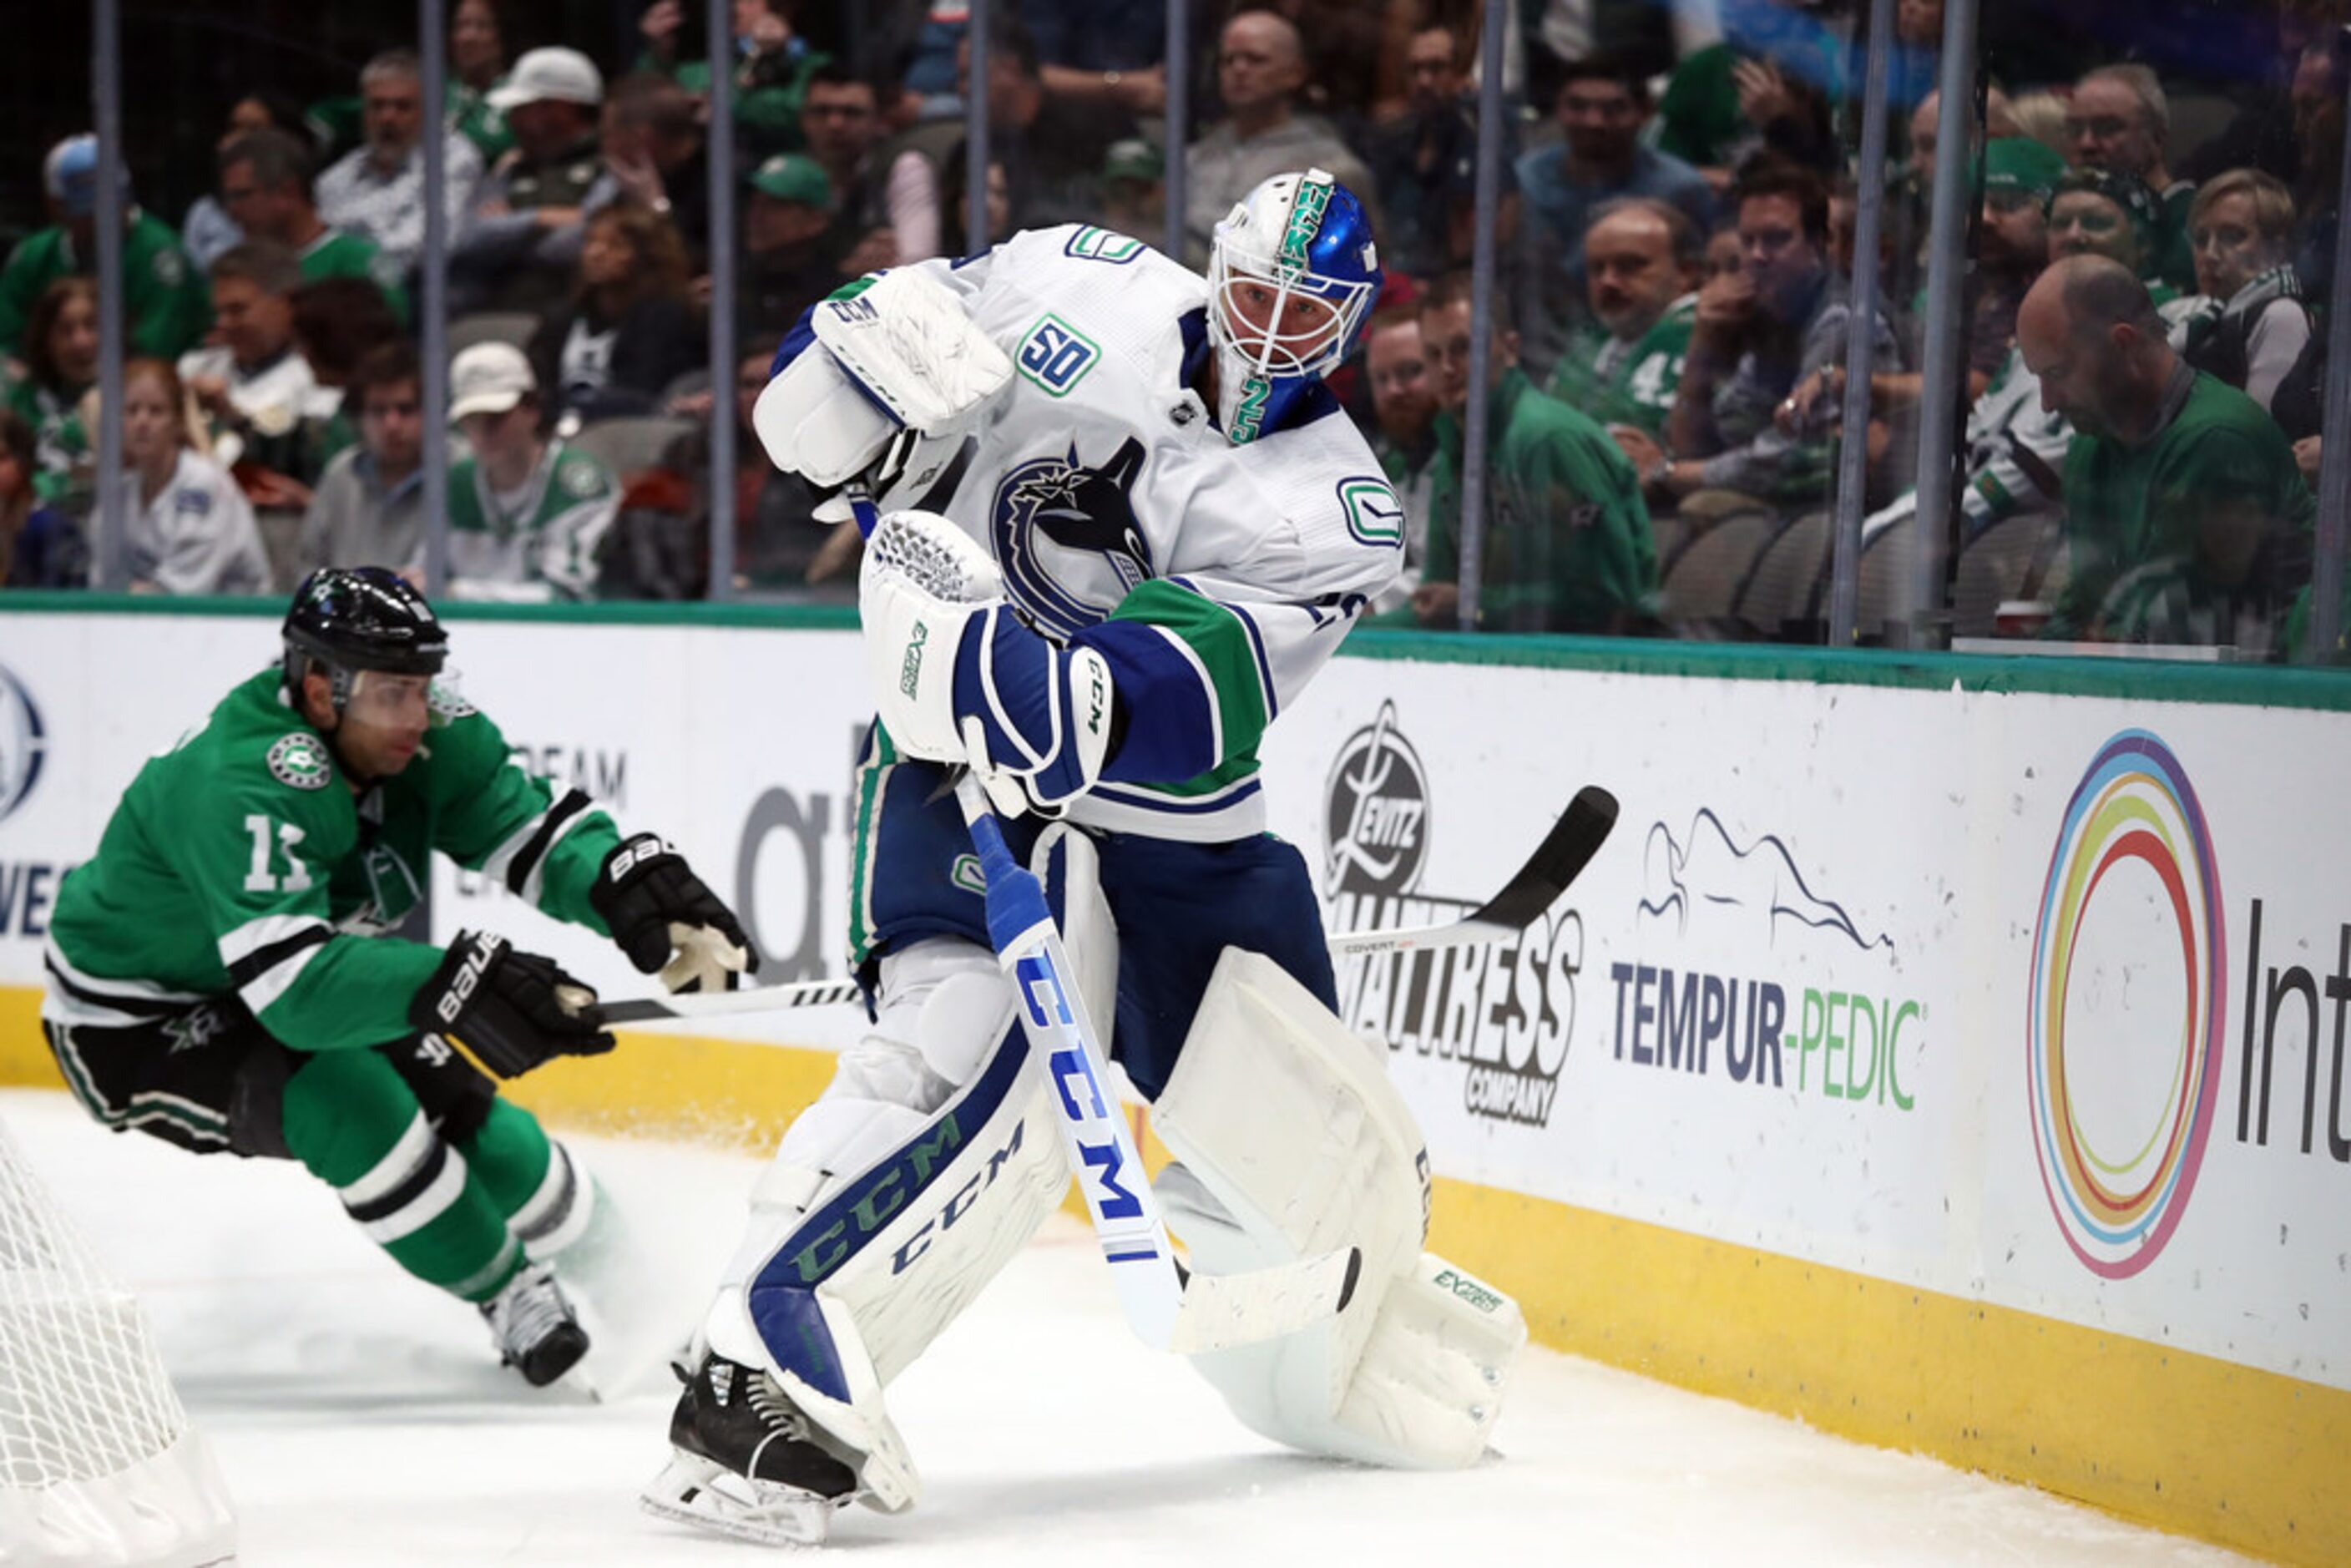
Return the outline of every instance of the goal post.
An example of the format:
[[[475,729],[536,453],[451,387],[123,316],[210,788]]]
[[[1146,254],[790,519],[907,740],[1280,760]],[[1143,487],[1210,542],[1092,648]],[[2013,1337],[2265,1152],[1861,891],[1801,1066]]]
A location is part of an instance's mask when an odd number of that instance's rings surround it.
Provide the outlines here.
[[[137,1299],[103,1267],[29,1166],[4,1122],[0,1122],[0,1565],[39,1564],[70,1568],[193,1568],[233,1561],[235,1549],[235,1511],[213,1457],[179,1401]]]

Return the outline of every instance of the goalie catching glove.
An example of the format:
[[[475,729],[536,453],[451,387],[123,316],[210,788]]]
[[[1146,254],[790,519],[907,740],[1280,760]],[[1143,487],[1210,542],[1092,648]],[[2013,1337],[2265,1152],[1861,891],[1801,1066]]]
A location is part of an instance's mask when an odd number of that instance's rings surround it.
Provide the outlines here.
[[[745,972],[757,972],[748,937],[733,914],[690,869],[685,861],[655,834],[643,833],[623,841],[606,859],[590,891],[589,900],[631,962],[642,973],[658,973],[661,983],[672,992],[734,989]]]
[[[483,1065],[504,1079],[521,1075],[557,1055],[599,1055],[614,1048],[614,1036],[601,1028],[595,990],[569,976],[550,959],[516,950],[505,938],[489,932],[460,933],[440,965],[410,1003],[409,1022],[423,1032],[454,1034]]]
[[[1060,648],[1021,622],[1004,598],[1000,577],[986,551],[949,519],[909,510],[883,517],[868,540],[861,574],[861,614],[872,681],[883,728],[901,754],[936,761],[969,763],[999,812],[1054,814],[1094,785],[1112,752],[1118,716],[1108,663],[1092,648]]]
[[[1012,380],[1012,365],[1001,349],[976,326],[951,290],[917,272],[900,268],[842,289],[812,308],[804,321],[811,344],[796,329],[784,347],[793,357],[780,366],[754,405],[753,428],[778,467],[801,475],[821,489],[838,486],[874,468],[892,442],[909,434],[938,441],[959,436],[978,424]]]

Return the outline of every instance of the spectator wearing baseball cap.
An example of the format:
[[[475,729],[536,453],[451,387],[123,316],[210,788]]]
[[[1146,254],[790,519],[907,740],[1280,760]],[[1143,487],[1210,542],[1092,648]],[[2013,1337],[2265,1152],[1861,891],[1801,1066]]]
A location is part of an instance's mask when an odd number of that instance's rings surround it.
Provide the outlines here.
[[[1116,232],[1156,243],[1164,227],[1165,154],[1157,145],[1141,137],[1115,141],[1106,149],[1101,179],[1102,202],[1105,226]]]
[[[622,491],[608,470],[594,456],[543,434],[543,405],[536,376],[522,350],[493,340],[465,349],[452,362],[449,414],[473,449],[452,465],[448,482],[450,593],[458,598],[517,602],[588,600],[595,596],[604,543],[617,512]]]
[[[62,277],[96,275],[97,138],[86,133],[62,141],[51,149],[44,163],[44,191],[54,223],[22,240],[0,268],[0,352],[14,353],[21,344],[31,310],[51,283]],[[172,226],[131,202],[126,183],[122,261],[126,328],[131,353],[171,358],[195,345],[210,322],[204,279],[191,266]]]
[[[1982,157],[1982,208],[1975,263],[1981,283],[1971,320],[1968,355],[1970,397],[1980,395],[2005,364],[2014,345],[2016,312],[2024,296],[2049,263],[2047,207],[2066,171],[2061,155],[2030,137],[2001,137],[1987,141]]]
[[[489,105],[502,112],[517,144],[488,171],[480,185],[464,233],[452,252],[453,309],[496,309],[543,312],[560,301],[578,261],[584,216],[616,198],[619,187],[601,156],[599,125],[605,88],[601,74],[586,56],[568,47],[549,47],[527,51],[517,62],[507,81],[486,96]]]
[[[806,309],[842,283],[844,275],[825,244],[836,197],[828,174],[813,158],[799,153],[779,153],[769,158],[754,172],[745,209],[745,243],[737,297],[737,335],[778,334],[787,331]]]

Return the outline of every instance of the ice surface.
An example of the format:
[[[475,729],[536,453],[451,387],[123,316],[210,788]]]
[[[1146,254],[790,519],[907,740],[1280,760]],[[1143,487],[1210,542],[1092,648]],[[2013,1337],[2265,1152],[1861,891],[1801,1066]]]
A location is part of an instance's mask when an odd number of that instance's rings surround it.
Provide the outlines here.
[[[1329,1565],[1367,1563],[1863,1564],[2153,1564],[2239,1561],[2035,1492],[1823,1436],[1797,1425],[1550,1352],[1529,1353],[1487,1463],[1461,1475],[1395,1474],[1308,1459],[1272,1448],[1239,1427],[1181,1361],[1154,1355],[1129,1336],[1084,1226],[1059,1217],[893,1391],[893,1409],[928,1482],[922,1507],[896,1518],[855,1509],[839,1518],[831,1551],[873,1562],[956,1568],[1073,1563]],[[244,1564],[308,1568],[753,1564],[770,1553],[644,1516],[633,1498],[662,1463],[670,1394],[658,1351],[687,1330],[734,1237],[756,1162],[707,1151],[581,1137],[574,1143],[626,1205],[646,1261],[641,1333],[595,1356],[611,1396],[600,1405],[566,1387],[536,1393],[498,1367],[475,1312],[408,1279],[356,1233],[328,1190],[293,1166],[190,1155],[139,1134],[108,1135],[59,1093],[0,1091],[0,1112],[107,1261],[141,1293],[185,1401],[213,1442],[241,1510]]]

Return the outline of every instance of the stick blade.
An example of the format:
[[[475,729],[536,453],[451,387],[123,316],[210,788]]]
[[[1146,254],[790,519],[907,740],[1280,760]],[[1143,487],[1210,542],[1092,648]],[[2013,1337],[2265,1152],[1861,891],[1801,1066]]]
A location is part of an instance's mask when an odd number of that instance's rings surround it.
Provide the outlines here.
[[[1182,1298],[1164,1349],[1179,1354],[1193,1354],[1259,1343],[1297,1333],[1342,1312],[1352,1299],[1363,1267],[1360,1249],[1350,1247],[1296,1262],[1234,1274],[1209,1275],[1192,1270],[1186,1277]]]
[[[1588,785],[1580,789],[1529,861],[1501,891],[1465,922],[1488,924],[1513,930],[1522,929],[1556,902],[1598,852],[1614,828],[1619,810],[1617,800],[1603,787]]]

